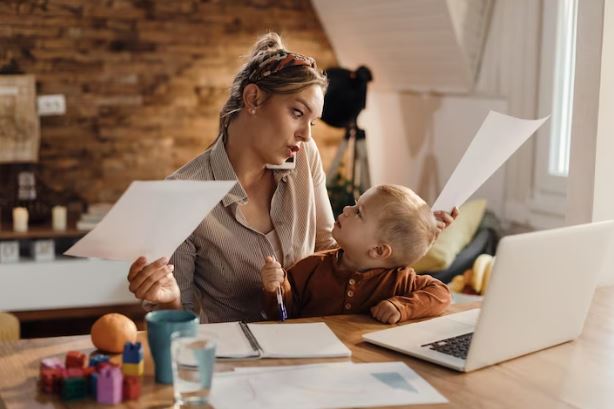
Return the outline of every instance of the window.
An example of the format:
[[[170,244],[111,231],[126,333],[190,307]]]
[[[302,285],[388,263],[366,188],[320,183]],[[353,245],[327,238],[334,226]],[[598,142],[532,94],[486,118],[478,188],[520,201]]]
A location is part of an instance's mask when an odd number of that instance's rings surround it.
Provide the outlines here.
[[[567,176],[569,169],[572,109],[573,105],[573,94],[575,63],[577,0],[560,0],[557,15],[557,22],[554,73],[554,80],[550,134],[550,146],[548,164],[548,171],[550,175],[559,176]]]
[[[537,132],[533,197],[530,207],[530,224],[538,228],[547,228],[563,225],[565,216],[567,179],[569,165],[573,103],[573,89],[574,83],[577,4],[577,0],[543,0],[541,59],[539,81],[538,117],[550,115],[550,120]]]

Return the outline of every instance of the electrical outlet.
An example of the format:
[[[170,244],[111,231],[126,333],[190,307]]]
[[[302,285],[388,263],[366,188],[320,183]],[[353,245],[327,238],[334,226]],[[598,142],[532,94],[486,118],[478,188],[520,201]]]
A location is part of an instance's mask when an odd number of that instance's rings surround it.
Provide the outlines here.
[[[37,98],[38,112],[38,116],[59,115],[63,115],[66,111],[65,97],[61,94],[54,95],[42,95]]]

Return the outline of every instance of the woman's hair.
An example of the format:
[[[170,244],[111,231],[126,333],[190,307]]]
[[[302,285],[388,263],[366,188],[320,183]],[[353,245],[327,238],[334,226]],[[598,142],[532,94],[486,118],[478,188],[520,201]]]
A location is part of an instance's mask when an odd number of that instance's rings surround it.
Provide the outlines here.
[[[299,92],[310,85],[317,84],[325,89],[328,84],[325,74],[318,70],[313,59],[294,53],[285,50],[280,37],[277,33],[271,32],[261,37],[254,46],[245,63],[235,77],[232,84],[229,97],[220,112],[219,129],[219,135],[225,134],[227,127],[243,107],[243,92],[246,85],[253,83],[268,94],[289,94]]]
[[[386,201],[380,211],[381,215],[379,219],[378,239],[391,245],[393,250],[392,261],[395,266],[408,266],[416,262],[424,256],[433,243],[438,234],[437,222],[429,205],[410,189],[399,185],[377,185],[376,192]]]

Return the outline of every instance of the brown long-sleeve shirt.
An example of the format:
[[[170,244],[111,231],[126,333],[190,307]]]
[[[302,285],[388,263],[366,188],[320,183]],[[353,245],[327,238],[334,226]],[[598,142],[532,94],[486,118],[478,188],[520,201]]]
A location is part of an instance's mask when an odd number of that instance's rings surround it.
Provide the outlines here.
[[[382,268],[361,272],[342,270],[337,262],[341,249],[336,249],[316,253],[301,260],[289,269],[282,287],[284,301],[289,317],[306,317],[341,314],[370,313],[370,308],[385,300],[390,301],[401,313],[400,321],[441,314],[451,302],[451,295],[447,286],[440,281],[428,275],[417,275],[411,267],[399,267],[391,269]],[[264,305],[269,319],[277,319],[279,315],[276,293],[264,292]]]

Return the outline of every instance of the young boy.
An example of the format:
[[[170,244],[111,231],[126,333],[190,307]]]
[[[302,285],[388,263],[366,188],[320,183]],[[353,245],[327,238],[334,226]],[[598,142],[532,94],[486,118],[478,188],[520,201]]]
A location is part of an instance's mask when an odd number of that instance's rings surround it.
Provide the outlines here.
[[[267,315],[271,320],[279,318],[277,290],[280,285],[283,298],[289,317],[306,317],[339,314],[369,313],[380,322],[391,324],[417,318],[441,314],[451,302],[451,295],[446,285],[428,275],[417,275],[409,265],[420,259],[428,250],[439,233],[438,224],[429,206],[409,188],[395,185],[380,185],[371,188],[362,195],[354,206],[347,206],[335,223],[332,233],[340,248],[316,253],[299,261],[285,273],[278,262],[268,256],[261,272],[264,290],[264,304]]]

